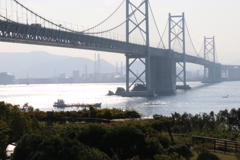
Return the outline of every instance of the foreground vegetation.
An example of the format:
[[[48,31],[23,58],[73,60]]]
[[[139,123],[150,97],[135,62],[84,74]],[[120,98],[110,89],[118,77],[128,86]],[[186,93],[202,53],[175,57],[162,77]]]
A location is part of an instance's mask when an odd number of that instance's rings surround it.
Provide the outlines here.
[[[16,106],[2,102],[0,102],[0,159],[6,159],[6,146],[16,141],[17,145],[11,159],[16,160],[51,160],[55,159],[60,160],[64,160],[68,159],[75,160],[106,160],[110,159],[129,160],[191,160],[197,157],[198,160],[205,159],[209,156],[216,160],[220,157],[206,150],[196,151],[197,147],[192,149],[192,135],[204,136],[234,140],[239,140],[240,114],[240,109],[224,110],[216,114],[213,112],[193,115],[188,113],[181,114],[177,113],[173,113],[169,118],[161,115],[154,115],[154,119],[140,119],[140,114],[135,111],[125,111],[118,109],[96,109],[91,107],[87,110],[66,112],[62,111],[51,114],[34,109],[26,104],[22,107]],[[87,122],[79,117],[93,119],[97,118],[104,119],[128,119],[124,121],[117,121],[105,123],[99,123]]]

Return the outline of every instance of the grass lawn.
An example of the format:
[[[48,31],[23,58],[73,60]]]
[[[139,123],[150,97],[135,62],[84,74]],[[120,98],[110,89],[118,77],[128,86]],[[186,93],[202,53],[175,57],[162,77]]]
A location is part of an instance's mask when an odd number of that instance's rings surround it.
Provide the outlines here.
[[[216,155],[222,160],[236,160],[238,159],[234,156],[236,155],[222,154],[223,153],[209,152],[215,154]],[[195,151],[193,151],[191,152],[195,155],[190,159],[192,160],[196,160],[198,155]]]

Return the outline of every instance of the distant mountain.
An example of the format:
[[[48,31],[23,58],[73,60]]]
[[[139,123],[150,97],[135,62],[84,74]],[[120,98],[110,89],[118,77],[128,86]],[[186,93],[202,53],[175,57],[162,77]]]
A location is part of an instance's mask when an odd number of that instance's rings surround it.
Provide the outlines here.
[[[63,72],[68,76],[72,76],[72,71],[76,69],[80,70],[80,75],[86,73],[86,67],[89,74],[94,72],[94,61],[85,58],[55,55],[50,54],[46,52],[34,51],[35,52],[23,53],[0,53],[0,72],[6,72],[13,73],[16,78],[25,78],[29,75],[30,77],[39,78],[48,78],[56,76]],[[101,59],[100,62],[101,69],[101,73],[112,73],[116,71],[115,66],[106,61]]]
[[[0,53],[0,72],[8,72],[14,74],[16,78],[26,78],[29,76],[33,78],[49,78],[57,76],[61,73],[65,73],[66,77],[71,77],[73,70],[77,69],[80,73],[80,75],[85,74],[87,69],[88,74],[94,73],[95,66],[94,61],[86,58],[55,55],[46,52],[38,51],[26,53]],[[110,63],[102,59],[100,61],[100,67],[101,73],[116,73],[116,67]],[[138,60],[133,63],[130,67],[135,74],[139,75],[145,70],[145,66],[142,62]],[[196,70],[196,68],[192,66],[187,65],[187,71]],[[125,66],[122,67],[122,72],[125,73]],[[118,65],[119,69],[118,70],[119,74],[121,72],[120,65]],[[179,67],[176,68],[179,70]]]

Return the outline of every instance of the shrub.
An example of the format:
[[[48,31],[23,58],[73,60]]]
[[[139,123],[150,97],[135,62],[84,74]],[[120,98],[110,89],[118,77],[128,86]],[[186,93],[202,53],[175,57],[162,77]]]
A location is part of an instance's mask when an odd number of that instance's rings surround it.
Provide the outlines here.
[[[237,159],[238,160],[240,160],[240,153],[238,151],[235,155]]]
[[[169,155],[164,154],[162,155],[156,155],[154,156],[154,160],[187,160],[185,158],[180,155],[176,153],[173,153]]]
[[[188,146],[184,144],[180,144],[172,146],[168,149],[169,153],[175,153],[173,152],[177,153],[182,156],[186,159],[189,160],[187,159],[191,159],[189,158],[193,156],[193,155]]]
[[[194,147],[194,149],[193,150],[199,154],[205,152],[209,152],[209,150],[207,148],[203,147],[199,146],[201,147]]]
[[[207,152],[202,152],[204,153],[200,153],[197,158],[197,160],[219,160],[221,159],[214,154]]]

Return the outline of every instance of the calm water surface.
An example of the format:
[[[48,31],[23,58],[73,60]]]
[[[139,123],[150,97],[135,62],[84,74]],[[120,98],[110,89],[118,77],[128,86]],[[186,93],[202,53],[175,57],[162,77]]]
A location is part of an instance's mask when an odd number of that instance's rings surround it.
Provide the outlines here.
[[[4,85],[0,86],[0,101],[4,101],[10,103],[22,106],[24,103],[28,103],[34,107],[44,111],[57,110],[56,108],[53,108],[53,104],[58,98],[64,99],[66,103],[89,103],[102,102],[102,108],[110,108],[133,109],[137,110],[145,117],[151,117],[155,114],[170,115],[174,112],[183,113],[185,112],[193,114],[206,112],[207,114],[211,111],[218,112],[219,110],[237,108],[240,106],[240,82],[237,81],[233,82],[225,82],[206,85],[199,82],[191,82],[187,83],[193,88],[187,91],[179,90],[174,95],[168,96],[158,96],[149,98],[145,97],[132,97],[106,96],[109,90],[115,91],[117,87],[125,87],[125,83],[114,83],[94,84],[90,83],[78,84],[49,84],[27,85]],[[227,99],[222,97],[228,95],[230,96]]]

